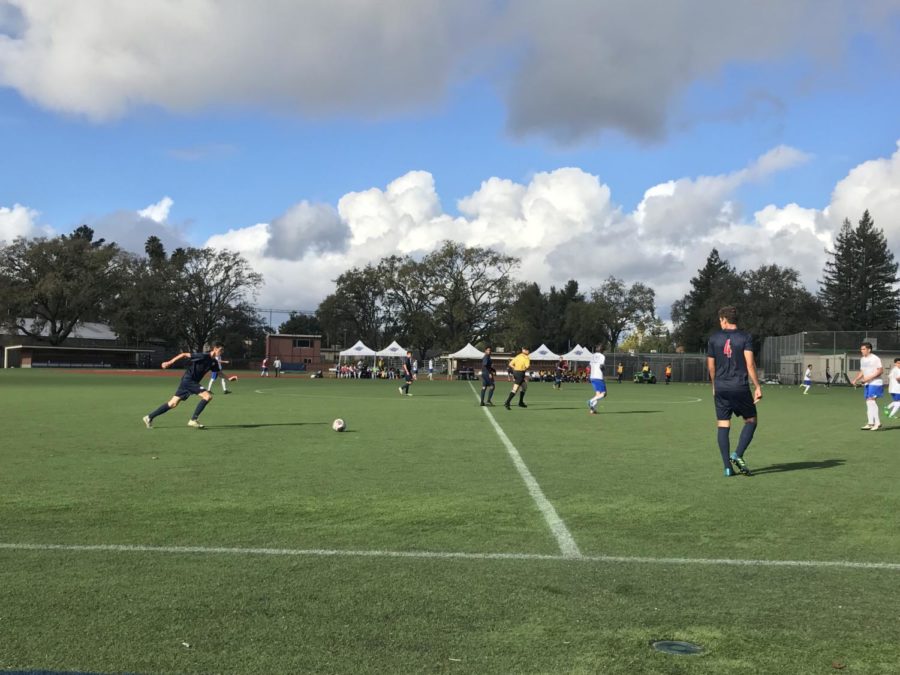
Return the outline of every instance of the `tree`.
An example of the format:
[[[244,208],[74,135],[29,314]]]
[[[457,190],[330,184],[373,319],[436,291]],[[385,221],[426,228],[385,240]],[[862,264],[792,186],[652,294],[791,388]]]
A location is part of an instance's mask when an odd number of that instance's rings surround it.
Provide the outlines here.
[[[547,296],[542,293],[537,283],[519,283],[514,286],[513,300],[505,311],[505,321],[504,342],[516,351],[523,346],[534,348],[538,346],[542,340],[546,339],[544,332],[544,319],[547,313],[548,305]]]
[[[519,263],[517,258],[486,249],[445,241],[441,247],[423,259],[423,281],[429,291],[429,308],[433,314],[438,332],[438,340],[448,347],[456,347],[466,342],[489,341],[502,330],[504,310],[512,295],[513,283],[510,274]]]
[[[0,249],[0,307],[5,325],[26,335],[58,345],[65,341],[75,327],[86,321],[103,319],[121,286],[127,258],[116,245],[93,240],[93,229],[83,225],[70,234],[50,239],[42,238],[29,240],[19,237],[11,244]]]
[[[826,262],[818,296],[833,327],[839,330],[872,330],[896,328],[900,317],[900,290],[898,286],[898,268],[882,230],[877,229],[867,209],[854,230],[849,220],[845,219],[836,239],[834,250],[828,252],[830,259]]]
[[[408,256],[390,256],[381,260],[378,265],[378,270],[382,278],[385,290],[386,333],[392,335],[410,350],[417,351],[420,359],[424,360],[427,353],[436,343],[438,330],[429,297],[430,282],[428,265],[424,263],[419,263]]]
[[[634,283],[630,288],[626,287],[623,281],[611,276],[604,283],[601,287],[592,291],[592,302],[596,303],[600,311],[599,317],[603,333],[610,345],[610,349],[614,351],[623,333],[629,330],[644,329],[651,325],[655,318],[655,293],[651,288],[639,282]]]
[[[176,258],[174,253],[169,266],[174,273],[175,283],[173,290],[177,302],[175,308],[177,333],[182,345],[199,352],[223,326],[227,315],[255,295],[262,282],[262,277],[252,270],[247,260],[236,251],[189,248]]]
[[[283,334],[306,335],[317,335],[321,334],[322,330],[321,324],[318,318],[313,314],[306,314],[295,312],[291,312],[287,321],[281,324],[278,329],[278,332]]]
[[[815,297],[801,284],[798,270],[790,268],[784,268],[777,265],[764,265],[756,270],[745,272],[741,274],[745,290],[739,311],[740,325],[759,339],[768,336],[785,335],[822,328],[822,307]]]
[[[714,248],[709,255],[705,265],[691,281],[691,290],[681,299],[673,303],[671,311],[676,341],[688,351],[704,351],[708,335],[718,328],[717,312],[720,307],[730,305],[739,306],[744,293],[744,284],[742,279],[728,262],[720,258],[718,251]]]
[[[346,348],[360,338],[371,347],[380,341],[386,319],[384,303],[385,294],[384,279],[375,266],[367,265],[364,269],[354,268],[343,273],[337,278],[335,292],[326,297],[318,307],[316,314],[329,345],[339,344]]]

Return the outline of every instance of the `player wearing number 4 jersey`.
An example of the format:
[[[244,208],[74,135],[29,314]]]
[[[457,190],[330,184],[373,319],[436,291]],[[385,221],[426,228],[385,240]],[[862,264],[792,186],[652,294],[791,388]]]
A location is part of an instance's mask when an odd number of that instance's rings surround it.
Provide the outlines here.
[[[707,364],[713,390],[717,421],[717,438],[726,477],[741,473],[748,476],[752,475],[743,457],[753,438],[757,425],[757,411],[756,404],[762,397],[761,387],[757,376],[751,334],[737,329],[737,310],[730,306],[718,310],[720,330],[710,336],[707,353]],[[730,431],[732,414],[743,417],[744,424],[735,452],[730,454]],[[751,381],[753,385],[753,393],[747,388]]]

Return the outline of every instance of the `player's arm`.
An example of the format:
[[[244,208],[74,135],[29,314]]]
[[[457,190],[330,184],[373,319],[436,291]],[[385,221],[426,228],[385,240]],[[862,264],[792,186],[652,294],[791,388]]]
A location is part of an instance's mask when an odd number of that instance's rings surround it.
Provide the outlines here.
[[[177,355],[171,359],[162,363],[161,366],[163,369],[167,369],[183,358],[191,358],[191,352],[184,352]]]
[[[715,393],[715,360],[713,356],[707,356],[707,365],[710,381],[712,385],[713,393]]]
[[[762,392],[756,368],[754,353],[750,350],[746,350],[744,353],[745,360],[749,377],[754,387],[754,401],[759,401],[762,397]]]

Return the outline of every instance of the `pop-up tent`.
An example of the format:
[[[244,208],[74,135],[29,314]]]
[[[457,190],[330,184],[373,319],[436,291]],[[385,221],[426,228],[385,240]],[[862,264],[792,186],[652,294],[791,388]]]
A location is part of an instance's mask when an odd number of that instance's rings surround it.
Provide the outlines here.
[[[340,368],[341,360],[345,357],[352,361],[358,361],[365,358],[372,357],[372,367],[374,371],[376,352],[367,346],[360,340],[358,342],[349,348],[340,352],[339,355],[338,369]]]
[[[456,363],[459,361],[477,361],[483,359],[484,353],[476,348],[468,342],[465,347],[445,357],[449,361],[448,366],[448,379],[456,370]]]
[[[402,347],[394,340],[390,345],[376,352],[375,355],[379,357],[394,357],[401,358],[405,356],[407,350]]]
[[[591,357],[591,352],[587,349],[580,346],[581,345],[577,345],[571,350],[560,357],[567,361],[590,361]]]
[[[558,361],[560,357],[547,348],[545,344],[541,344],[541,346],[530,352],[530,357],[531,361]]]

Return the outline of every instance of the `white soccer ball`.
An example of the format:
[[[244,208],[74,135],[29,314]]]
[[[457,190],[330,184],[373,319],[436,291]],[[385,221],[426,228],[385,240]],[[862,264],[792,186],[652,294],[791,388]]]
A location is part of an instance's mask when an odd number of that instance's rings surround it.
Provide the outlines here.
[[[338,418],[333,421],[332,426],[333,430],[337,432],[342,432],[346,430],[346,425],[343,419]]]

